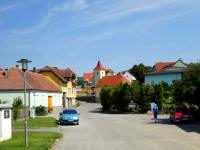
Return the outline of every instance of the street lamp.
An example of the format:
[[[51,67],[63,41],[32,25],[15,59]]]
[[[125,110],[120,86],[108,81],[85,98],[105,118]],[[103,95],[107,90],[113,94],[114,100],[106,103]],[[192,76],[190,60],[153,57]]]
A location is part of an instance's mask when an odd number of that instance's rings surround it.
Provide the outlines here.
[[[28,70],[28,63],[31,63],[31,61],[27,59],[22,59],[18,61],[17,62],[17,63],[21,63],[22,69],[24,73],[24,97],[25,111],[25,125],[24,123],[25,129],[25,144],[27,148],[28,146],[28,130],[27,115],[26,100],[26,70]]]

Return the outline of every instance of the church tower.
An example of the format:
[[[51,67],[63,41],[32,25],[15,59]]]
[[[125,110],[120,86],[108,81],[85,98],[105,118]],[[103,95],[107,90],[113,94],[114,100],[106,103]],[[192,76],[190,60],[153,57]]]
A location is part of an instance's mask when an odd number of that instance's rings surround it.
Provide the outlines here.
[[[96,88],[96,85],[100,79],[102,79],[105,75],[106,77],[106,70],[101,63],[100,60],[99,60],[96,67],[93,69],[93,84]]]

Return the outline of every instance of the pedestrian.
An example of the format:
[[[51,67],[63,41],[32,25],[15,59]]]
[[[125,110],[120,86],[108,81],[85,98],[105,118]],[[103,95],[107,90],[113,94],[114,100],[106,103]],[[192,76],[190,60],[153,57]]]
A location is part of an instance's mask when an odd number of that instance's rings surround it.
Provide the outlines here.
[[[153,112],[155,123],[157,122],[158,109],[157,105],[155,104],[153,108]]]

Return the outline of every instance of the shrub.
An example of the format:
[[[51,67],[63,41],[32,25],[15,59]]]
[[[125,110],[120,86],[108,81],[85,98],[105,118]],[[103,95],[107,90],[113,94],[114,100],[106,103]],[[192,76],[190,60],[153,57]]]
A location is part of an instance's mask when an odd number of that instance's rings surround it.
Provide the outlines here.
[[[113,92],[113,105],[115,109],[115,111],[120,112],[127,112],[128,110],[128,104],[130,103],[130,99],[129,86],[128,84],[119,84],[121,85],[117,86]]]
[[[17,97],[15,98],[14,99],[13,104],[13,108],[23,108],[24,106],[22,102],[22,98],[21,97]]]
[[[24,106],[22,102],[22,98],[21,97],[18,97],[14,98],[14,100],[12,106],[13,104],[13,119],[16,121],[19,116],[19,112],[20,114],[19,110],[22,108],[24,108]]]
[[[110,110],[112,105],[112,89],[107,87],[103,87],[101,90],[100,94],[101,102],[102,107],[103,105],[103,110]]]
[[[36,109],[36,115],[41,116],[47,115],[48,113],[46,107],[45,107],[41,105],[37,107],[36,107],[35,111]]]

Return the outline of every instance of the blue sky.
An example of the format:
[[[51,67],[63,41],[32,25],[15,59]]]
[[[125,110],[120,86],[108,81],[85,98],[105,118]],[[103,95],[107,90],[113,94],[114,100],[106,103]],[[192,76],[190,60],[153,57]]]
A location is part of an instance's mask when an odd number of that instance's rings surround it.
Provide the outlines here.
[[[186,63],[193,62],[198,62],[200,59],[200,0],[28,0],[0,0],[0,66],[5,68],[17,65],[16,61],[22,58],[27,58],[31,60],[30,68],[34,66],[38,68],[48,65],[51,66],[57,66],[63,68],[70,67],[80,76],[85,72],[91,71],[95,66],[99,58],[106,68],[111,68],[116,72],[128,69],[135,64],[143,63],[147,65],[152,65],[157,62],[164,61],[175,61],[181,57]]]

